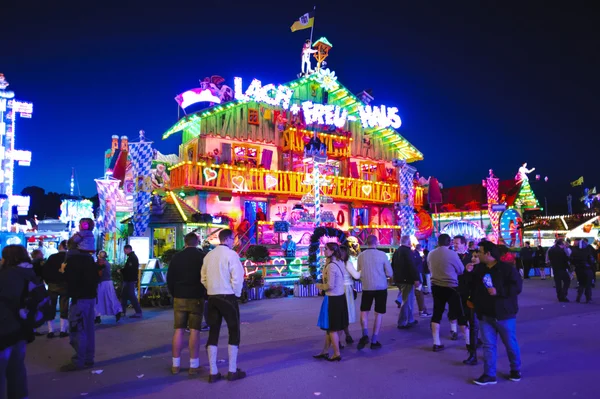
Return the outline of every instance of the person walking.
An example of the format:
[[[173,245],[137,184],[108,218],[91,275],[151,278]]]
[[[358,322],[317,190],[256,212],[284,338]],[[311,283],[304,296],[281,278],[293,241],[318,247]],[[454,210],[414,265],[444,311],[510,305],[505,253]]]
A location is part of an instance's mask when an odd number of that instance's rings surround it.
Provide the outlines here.
[[[387,254],[377,249],[378,243],[378,238],[373,235],[369,235],[366,239],[366,249],[361,252],[357,259],[358,270],[361,274],[361,278],[363,289],[360,308],[361,312],[361,318],[362,336],[356,348],[361,350],[369,343],[368,328],[368,315],[375,301],[375,318],[373,326],[373,334],[371,338],[371,349],[380,349],[382,346],[378,338],[383,316],[386,312],[387,300],[387,287],[388,289],[387,277],[393,277],[393,272]]]
[[[99,280],[98,269],[92,257],[89,253],[80,252],[77,248],[77,243],[70,239],[68,243],[68,253],[62,268],[67,282],[68,295],[71,299],[71,305],[69,310],[70,342],[75,351],[71,362],[61,367],[61,371],[67,372],[88,368],[94,366],[95,348],[95,328],[94,324],[96,299]]]
[[[535,253],[534,262],[535,268],[537,268],[539,272],[541,280],[545,280],[546,278],[546,253],[541,245],[538,245],[536,250]]]
[[[323,279],[323,283],[317,284],[317,288],[325,293],[317,325],[326,332],[324,348],[318,355],[312,356],[317,359],[324,359],[332,362],[341,360],[339,337],[340,332],[345,330],[348,326],[348,307],[345,293],[344,274],[345,267],[339,245],[336,243],[330,242],[325,245],[324,252],[326,259],[326,264],[322,271]],[[333,356],[329,357],[329,349],[331,346],[333,350]]]
[[[414,320],[413,308],[415,299],[414,288],[420,287],[421,281],[415,262],[414,255],[412,250],[409,236],[402,236],[400,240],[400,247],[394,253],[392,259],[392,268],[395,283],[402,294],[402,303],[397,324],[398,329],[408,329],[417,325],[418,321]]]
[[[570,274],[569,257],[565,251],[566,245],[563,239],[557,239],[554,246],[548,250],[548,257],[553,273],[558,302],[570,302],[567,297],[571,279]]]
[[[96,305],[96,313],[95,324],[101,324],[101,316],[115,316],[117,324],[118,323],[123,313],[123,308],[116,294],[111,274],[112,274],[111,265],[108,261],[106,251],[99,251],[97,261],[99,276],[99,281]]]
[[[7,245],[2,250],[2,255],[0,273],[0,318],[2,322],[0,326],[0,398],[19,399],[28,398],[28,385],[25,361],[26,349],[26,344],[34,340],[33,330],[24,328],[22,321],[18,315],[22,305],[23,294],[29,282],[36,278],[30,258],[25,247],[18,245]]]
[[[473,300],[475,307],[475,311],[480,320],[483,344],[484,373],[473,382],[478,385],[485,385],[496,384],[497,340],[498,334],[506,349],[510,364],[510,370],[509,379],[516,382],[522,380],[520,348],[516,336],[516,316],[518,312],[518,296],[522,290],[522,279],[516,268],[499,260],[499,256],[496,245],[487,241],[479,245],[479,259],[481,263],[475,267],[474,272]]]
[[[449,308],[448,315],[451,325],[451,340],[458,340],[457,327],[457,319],[461,312],[461,298],[457,291],[458,283],[458,276],[462,274],[464,270],[464,266],[457,253],[449,248],[451,243],[449,234],[441,234],[438,238],[438,247],[430,252],[428,256],[428,262],[431,273],[432,288],[432,292],[434,304],[433,314],[431,322],[431,328],[433,339],[433,351],[438,352],[445,349],[440,340],[440,323],[447,303]]]
[[[586,303],[591,303],[592,291],[592,265],[595,261],[592,255],[587,249],[580,246],[582,242],[578,239],[575,239],[570,258],[571,263],[574,267],[578,282],[576,302],[580,304],[582,295],[585,293]]]
[[[47,286],[52,305],[54,310],[59,304],[59,337],[64,338],[69,336],[69,324],[68,320],[69,308],[69,298],[67,292],[68,291],[65,277],[63,273],[60,273],[61,265],[65,262],[67,251],[67,241],[63,240],[59,245],[59,252],[50,256],[41,269],[42,277]],[[47,321],[48,331],[47,338],[51,339],[56,337],[54,330],[54,320]]]
[[[135,311],[135,314],[129,317],[134,318],[142,318],[142,310],[137,297],[136,292],[138,283],[139,265],[139,261],[137,255],[134,253],[131,245],[124,245],[124,252],[127,257],[126,263],[121,270],[123,281],[121,296],[121,304],[123,311],[123,317],[125,317],[128,304],[130,301]]]
[[[453,246],[465,268],[464,273],[458,276],[458,284],[457,291],[461,301],[461,307],[459,312],[456,316],[458,325],[461,329],[464,336],[466,346],[469,356],[467,360],[463,361],[464,364],[473,365],[477,364],[476,352],[477,346],[478,321],[474,316],[468,300],[471,295],[471,291],[472,271],[474,266],[473,259],[479,263],[477,253],[472,254],[468,251],[466,238],[462,235],[458,235],[453,238]],[[449,317],[452,324],[452,317]],[[472,334],[471,330],[474,330]]]
[[[350,256],[348,247],[344,246],[340,246],[340,259],[344,265],[343,271],[344,273],[344,295],[345,293],[348,312],[348,321],[350,325],[356,322],[356,316],[355,297],[356,293],[354,287],[354,280],[360,280],[360,273],[355,268],[349,260]],[[348,325],[344,330],[346,344],[351,344],[355,341],[350,334]],[[340,349],[344,349],[340,339]]]
[[[526,241],[524,247],[520,251],[520,258],[522,262],[524,271],[524,279],[530,279],[529,275],[532,268],[534,264],[535,252],[531,247],[529,241]]]
[[[200,370],[199,360],[200,344],[200,333],[202,326],[206,290],[201,281],[201,272],[205,256],[204,252],[198,249],[199,239],[195,233],[191,232],[184,237],[185,248],[173,256],[167,272],[167,287],[174,300],[173,308],[174,312],[174,331],[172,343],[172,374],[179,374],[181,364],[181,354],[184,342],[184,331],[189,328],[190,332],[189,344],[190,360],[189,375],[197,375]]]
[[[414,260],[420,282],[419,287],[415,287],[414,291],[420,317],[428,318],[432,316],[432,313],[428,312],[427,308],[425,304],[425,295],[423,285],[424,281],[423,277],[424,265],[425,264],[421,251],[422,247],[418,243],[413,251]]]
[[[218,341],[222,322],[224,318],[228,326],[229,341],[228,349],[229,361],[229,371],[227,377],[228,381],[235,381],[246,377],[246,373],[237,367],[237,360],[240,341],[240,316],[237,298],[241,296],[244,277],[244,271],[238,254],[232,250],[235,238],[232,230],[224,229],[219,232],[220,245],[211,251],[205,256],[201,272],[201,282],[208,292],[208,309],[209,335],[206,346],[207,350],[210,370],[209,383],[216,382],[222,378],[217,367],[217,357]]]

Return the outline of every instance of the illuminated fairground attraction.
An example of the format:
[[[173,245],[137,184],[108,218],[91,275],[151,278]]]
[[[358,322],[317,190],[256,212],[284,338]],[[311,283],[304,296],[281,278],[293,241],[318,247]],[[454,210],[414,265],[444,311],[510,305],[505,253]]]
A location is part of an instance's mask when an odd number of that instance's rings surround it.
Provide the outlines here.
[[[397,108],[376,103],[367,91],[355,95],[342,85],[333,71],[322,67],[333,45],[324,37],[312,44],[308,40],[302,51],[309,51],[317,61],[315,70],[304,62],[301,78],[285,84],[264,83],[256,79],[248,81],[236,76],[232,79],[233,89],[225,84],[225,78],[214,76],[202,80],[199,87],[186,91],[175,98],[186,115],[163,134],[163,140],[181,132],[178,162],[169,167],[169,191],[166,197],[188,221],[203,218],[202,222],[225,223],[236,232],[238,251],[255,260],[247,250],[256,244],[267,247],[272,258],[266,264],[245,260],[247,274],[262,269],[264,277],[282,280],[297,279],[300,271],[305,270],[311,242],[322,236],[336,236],[343,232],[357,237],[360,243],[369,233],[378,235],[383,246],[397,245],[400,230],[405,234],[414,234],[414,209],[422,204],[422,188],[413,186],[415,169],[408,164],[423,159],[423,154],[398,133],[401,123]],[[164,249],[180,241],[185,230],[167,227],[172,230],[155,233],[153,255],[157,256],[157,237],[165,242]],[[281,249],[289,234],[297,249],[291,257]],[[194,106],[204,108],[196,112],[189,112]]]

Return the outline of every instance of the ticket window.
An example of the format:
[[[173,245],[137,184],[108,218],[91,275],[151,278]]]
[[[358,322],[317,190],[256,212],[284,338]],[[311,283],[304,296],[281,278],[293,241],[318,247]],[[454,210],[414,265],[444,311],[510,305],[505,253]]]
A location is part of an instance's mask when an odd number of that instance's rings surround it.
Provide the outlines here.
[[[155,228],[153,231],[153,257],[156,258],[161,256],[165,252],[170,249],[176,249],[176,243],[175,236],[176,232],[174,227],[170,227],[168,228]]]

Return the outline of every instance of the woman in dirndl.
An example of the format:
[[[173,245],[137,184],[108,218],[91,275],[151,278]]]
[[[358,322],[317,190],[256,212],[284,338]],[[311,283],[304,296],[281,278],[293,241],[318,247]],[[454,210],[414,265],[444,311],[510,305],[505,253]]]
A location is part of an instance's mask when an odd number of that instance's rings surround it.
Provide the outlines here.
[[[326,332],[324,348],[321,353],[312,357],[332,361],[341,361],[339,338],[339,333],[348,327],[348,310],[345,292],[344,279],[344,271],[345,267],[338,244],[330,242],[325,245],[324,252],[327,262],[322,272],[323,276],[323,283],[317,284],[317,288],[325,292],[317,325]],[[329,357],[329,348],[333,346],[333,356]]]
[[[360,272],[357,271],[354,266],[349,260],[349,249],[345,246],[340,246],[340,250],[341,260],[344,264],[344,292],[347,304],[349,324],[352,324],[356,322],[356,315],[355,298],[356,292],[354,288],[354,280],[360,280]],[[344,329],[346,344],[352,344],[354,341],[349,332],[349,326]],[[341,343],[341,333],[340,335],[340,349],[345,348]]]
[[[120,302],[117,297],[111,276],[111,265],[107,260],[107,253],[101,250],[98,254],[98,258],[97,263],[100,276],[97,295],[95,324],[101,324],[101,316],[115,316],[117,322],[121,319],[123,309]]]

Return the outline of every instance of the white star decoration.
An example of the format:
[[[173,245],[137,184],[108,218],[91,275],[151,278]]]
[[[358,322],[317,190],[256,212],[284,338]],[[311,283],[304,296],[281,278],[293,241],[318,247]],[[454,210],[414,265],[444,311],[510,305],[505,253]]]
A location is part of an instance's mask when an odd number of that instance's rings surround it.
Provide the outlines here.
[[[339,86],[337,82],[337,78],[334,71],[330,71],[330,69],[319,69],[317,74],[315,80],[320,83],[325,90],[330,91],[337,89]]]

